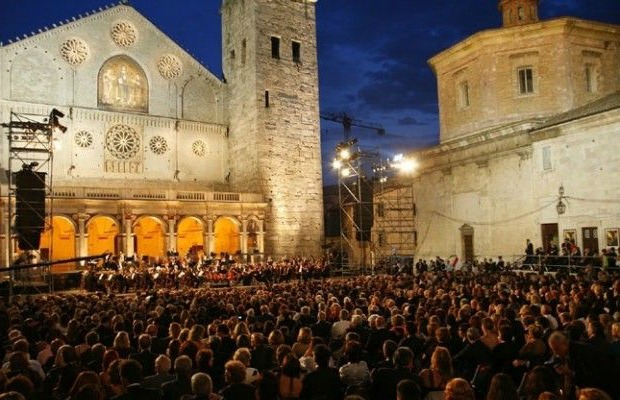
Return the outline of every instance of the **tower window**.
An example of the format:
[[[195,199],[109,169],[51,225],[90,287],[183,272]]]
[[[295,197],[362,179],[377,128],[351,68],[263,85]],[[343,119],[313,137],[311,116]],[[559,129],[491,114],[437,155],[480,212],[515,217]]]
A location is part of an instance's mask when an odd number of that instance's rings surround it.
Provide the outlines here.
[[[470,105],[469,86],[467,81],[466,81],[459,83],[459,104],[460,108],[465,108],[469,106]]]
[[[551,147],[547,146],[542,148],[543,164],[543,169],[544,171],[548,171],[552,170],[551,149]]]
[[[297,63],[301,62],[301,43],[293,40],[292,45],[292,57],[293,61]]]
[[[379,232],[378,235],[378,244],[380,247],[385,245],[386,242],[385,237],[385,232]]]
[[[597,91],[597,73],[595,65],[591,64],[586,64],[585,68],[586,88],[587,92],[592,93],[598,92]]]
[[[380,217],[385,217],[385,204],[381,202],[377,204],[377,216]]]
[[[270,106],[270,104],[269,91],[265,91],[265,108],[269,108]]]
[[[241,60],[242,64],[245,64],[246,58],[247,48],[247,44],[246,39],[243,39],[242,41],[241,56]]]
[[[520,21],[524,21],[525,19],[525,11],[523,7],[518,7],[518,20]]]
[[[280,57],[280,38],[272,36],[271,39],[271,50],[272,58],[279,59]]]
[[[530,94],[534,93],[534,89],[533,70],[531,67],[526,67],[518,69],[518,74],[519,90],[520,94]]]

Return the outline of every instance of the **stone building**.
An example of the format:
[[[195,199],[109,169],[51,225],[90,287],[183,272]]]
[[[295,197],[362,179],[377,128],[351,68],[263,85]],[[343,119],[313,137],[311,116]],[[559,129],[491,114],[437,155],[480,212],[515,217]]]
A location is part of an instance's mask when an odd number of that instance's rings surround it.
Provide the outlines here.
[[[280,255],[319,254],[323,229],[315,11],[315,0],[224,0],[221,5],[224,79],[214,75],[133,8],[123,2],[0,47],[0,110],[3,122],[9,122],[13,113],[47,115],[54,107],[66,114],[62,121],[69,131],[54,136],[60,148],[53,152],[53,202],[52,229],[43,233],[40,246],[44,256],[60,259],[112,251],[130,255],[160,257],[168,251],[208,253],[213,252]],[[16,240],[9,235],[7,183],[3,178],[1,195],[1,263],[5,266],[16,251]],[[2,133],[0,159],[3,177],[10,166],[6,130]]]
[[[567,17],[543,21],[538,20],[538,0],[502,0],[499,4],[503,17],[503,27],[479,32],[431,58],[429,64],[437,76],[440,117],[440,145],[413,154],[421,165],[412,182],[417,210],[415,226],[417,240],[416,257],[457,256],[467,259],[523,254],[526,239],[531,239],[537,248],[569,238],[582,248],[597,252],[606,247],[618,246],[618,228],[620,224],[620,183],[617,177],[620,170],[620,147],[617,136],[620,126],[620,26]]]

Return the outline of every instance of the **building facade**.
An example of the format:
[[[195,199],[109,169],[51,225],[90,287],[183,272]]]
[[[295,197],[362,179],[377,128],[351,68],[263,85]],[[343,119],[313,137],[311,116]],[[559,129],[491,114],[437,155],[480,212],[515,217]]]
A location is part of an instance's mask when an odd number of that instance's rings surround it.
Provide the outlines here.
[[[215,76],[138,12],[123,2],[0,47],[0,109],[3,123],[20,114],[48,115],[54,107],[66,114],[61,123],[69,130],[54,135],[52,201],[51,230],[43,233],[41,245],[42,255],[56,259],[99,254],[105,251],[157,258],[172,250],[180,252],[266,254],[277,256],[320,253],[323,230],[315,10],[315,1],[287,0],[226,0],[222,2],[223,50],[222,59],[225,78]],[[3,179],[1,197],[2,266],[7,264],[17,250],[9,228],[7,185]],[[9,145],[5,129],[2,136],[1,169],[14,171],[7,149]]]
[[[499,3],[505,25],[501,28],[479,32],[431,58],[429,64],[437,76],[440,117],[440,145],[414,154],[420,166],[411,184],[416,202],[416,257],[455,256],[467,260],[523,254],[526,238],[544,249],[552,240],[556,245],[568,237],[583,250],[599,253],[603,248],[618,246],[618,228],[620,224],[620,184],[617,178],[620,156],[617,134],[620,130],[620,26],[569,18],[538,21],[537,0],[503,0]]]

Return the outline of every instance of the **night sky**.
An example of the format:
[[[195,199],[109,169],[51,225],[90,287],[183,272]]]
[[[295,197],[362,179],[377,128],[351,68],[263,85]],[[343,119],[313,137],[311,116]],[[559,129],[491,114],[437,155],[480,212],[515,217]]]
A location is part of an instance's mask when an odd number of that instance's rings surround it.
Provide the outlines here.
[[[317,21],[319,60],[320,104],[321,112],[346,112],[358,120],[381,124],[387,129],[388,135],[379,138],[372,130],[358,130],[353,133],[364,147],[379,150],[387,156],[438,143],[438,112],[435,76],[426,63],[430,57],[478,31],[502,26],[497,0],[319,0],[317,4]],[[220,0],[131,0],[132,5],[215,74],[221,77],[221,31],[219,10]],[[0,41],[4,42],[58,22],[110,4],[104,0],[4,0],[0,6]],[[611,23],[620,24],[620,0],[541,0],[540,19],[569,16]],[[322,121],[323,160],[326,166],[333,157],[334,147],[343,138],[340,125]],[[325,167],[324,174],[328,181],[332,173]]]

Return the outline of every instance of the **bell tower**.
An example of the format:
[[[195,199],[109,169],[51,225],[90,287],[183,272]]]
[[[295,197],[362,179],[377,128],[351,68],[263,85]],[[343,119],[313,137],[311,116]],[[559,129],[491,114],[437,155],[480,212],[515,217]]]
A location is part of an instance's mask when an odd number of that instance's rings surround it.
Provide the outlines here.
[[[500,0],[499,4],[499,8],[502,14],[503,20],[503,27],[510,27],[524,25],[537,22],[539,21],[538,12],[538,7],[541,0]]]
[[[221,9],[222,21],[222,46],[223,68],[228,89],[228,106],[230,185],[233,190],[244,192],[261,192],[269,207],[265,222],[265,252],[275,256],[320,255],[323,233],[323,208],[319,114],[315,0],[223,0]]]

